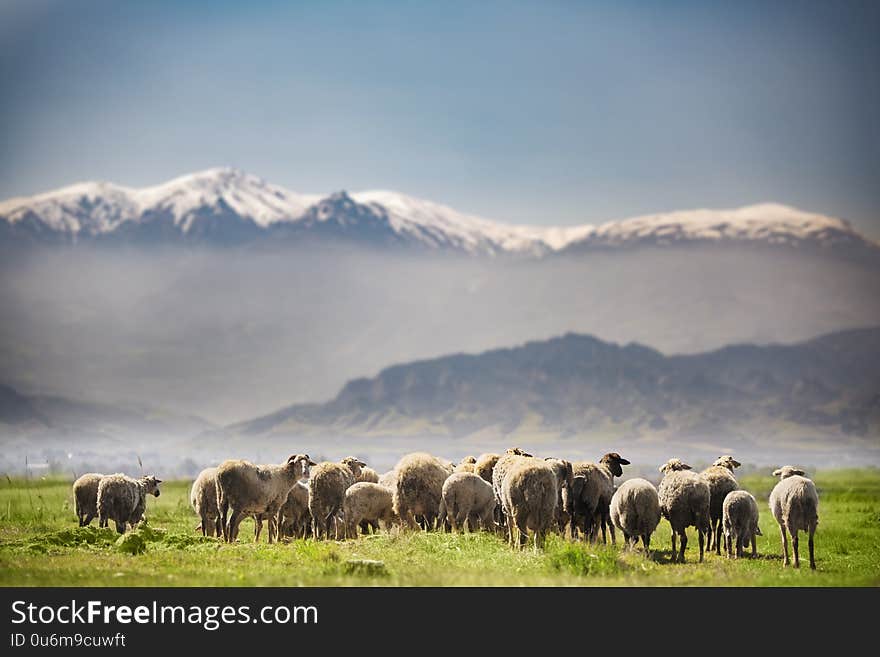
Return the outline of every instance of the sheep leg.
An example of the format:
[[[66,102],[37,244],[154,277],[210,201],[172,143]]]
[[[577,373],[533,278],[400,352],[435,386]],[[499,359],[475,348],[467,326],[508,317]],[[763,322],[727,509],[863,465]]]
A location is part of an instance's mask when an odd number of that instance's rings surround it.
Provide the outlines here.
[[[115,522],[116,530],[119,534],[124,534],[126,528],[126,524],[125,521],[113,521]]]
[[[254,542],[259,542],[259,539],[262,532],[263,524],[262,515],[258,514],[254,516],[255,525],[254,530]]]
[[[786,531],[785,525],[780,525],[783,548],[784,549],[783,564],[784,567],[789,565],[789,560],[788,537]]]
[[[719,555],[721,554],[720,542],[722,529],[720,520],[716,519],[715,521],[714,534],[714,546],[716,550],[716,554]],[[710,532],[710,543],[712,543],[712,535]],[[711,550],[711,547],[706,548]]]
[[[237,539],[239,526],[244,516],[240,511],[233,509],[226,527],[226,541],[230,543],[235,541]]]
[[[611,522],[608,514],[603,514],[603,524],[607,523],[610,532],[612,545],[616,544],[615,528],[613,523]]]
[[[816,566],[814,556],[814,540],[815,526],[811,526],[809,530],[808,542],[809,552],[810,568],[814,570],[816,569]]]
[[[644,549],[647,557],[650,558],[650,534],[646,533],[641,536]]]
[[[228,518],[227,520],[229,506],[227,501],[224,499],[219,499],[218,495],[218,504],[220,517],[220,521],[224,539],[226,542],[230,542],[228,529]]]
[[[702,531],[698,530],[699,557],[699,562],[702,563],[704,556],[704,532]],[[709,533],[710,532],[705,532],[708,536]]]
[[[681,533],[679,561],[684,564],[685,558],[684,556],[688,540],[686,530],[685,528]],[[701,554],[703,545],[702,540],[702,534],[700,537],[700,542]],[[700,561],[702,561],[702,553],[701,557]]]
[[[677,534],[673,528],[671,536],[671,559],[674,564],[677,560]]]
[[[792,545],[794,556],[794,567],[799,569],[799,547],[798,530],[791,531],[791,535]]]
[[[751,557],[753,558],[757,556],[756,535],[755,533],[752,533],[751,538]]]

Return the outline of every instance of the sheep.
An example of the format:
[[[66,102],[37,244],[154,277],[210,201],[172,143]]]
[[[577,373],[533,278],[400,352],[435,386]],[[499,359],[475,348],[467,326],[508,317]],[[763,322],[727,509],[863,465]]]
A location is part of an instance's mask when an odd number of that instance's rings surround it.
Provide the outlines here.
[[[454,473],[473,473],[475,468],[476,460],[475,456],[466,456],[456,465],[454,469]]]
[[[321,462],[313,470],[309,487],[308,507],[312,520],[312,530],[314,539],[329,538],[332,523],[336,523],[335,534],[337,539],[343,538],[344,528],[337,519],[337,515],[341,514],[346,490],[356,482],[366,464],[354,457],[349,456],[338,462]]]
[[[362,467],[360,474],[357,479],[357,482],[379,483],[379,476],[377,472],[373,469],[369,467]]]
[[[448,517],[452,530],[457,531],[466,525],[468,531],[473,531],[479,524],[484,530],[491,531],[495,529],[494,514],[496,503],[492,486],[478,475],[466,472],[457,472],[447,478],[443,484],[438,523],[438,527],[442,527]]]
[[[612,543],[616,542],[614,525],[610,521],[610,501],[614,491],[613,477],[623,475],[622,465],[630,465],[629,461],[622,458],[617,452],[604,454],[598,464],[590,462],[578,462],[573,465],[573,475],[584,477],[584,483],[579,485],[581,503],[577,503],[583,516],[589,513],[589,508],[594,509],[592,518],[587,517],[583,518],[585,535],[589,526],[593,540],[598,540],[598,530],[601,526],[603,544],[607,542],[606,535],[606,526],[610,530]]]
[[[686,527],[693,525],[698,531],[700,555],[699,561],[703,562],[704,552],[704,533],[710,532],[709,507],[709,487],[705,480],[696,473],[690,472],[691,467],[676,458],[669,461],[658,469],[664,473],[658,492],[662,514],[670,523],[672,530],[672,561],[684,562],[684,555],[687,543]],[[676,536],[681,537],[681,547],[678,556],[676,552]]]
[[[316,464],[305,454],[296,454],[290,456],[285,463],[278,465],[257,465],[245,460],[226,460],[218,466],[216,480],[218,509],[220,513],[224,540],[231,543],[237,539],[240,523],[247,515],[256,514],[266,514],[270,519],[268,540],[271,544],[277,532],[274,520],[278,510],[285,501],[296,482],[309,476],[309,468]]]
[[[772,473],[781,479],[772,490],[769,499],[769,507],[780,528],[784,550],[783,567],[788,566],[790,562],[786,531],[790,534],[794,553],[794,567],[799,568],[799,553],[798,532],[802,530],[808,533],[810,568],[815,570],[814,545],[814,536],[818,522],[818,495],[814,482],[805,476],[805,471],[791,466],[785,466]]]
[[[517,447],[513,447],[506,450],[504,454],[499,457],[492,470],[492,485],[496,500],[496,521],[501,525],[507,525],[509,533],[511,531],[510,526],[507,521],[509,516],[508,511],[504,504],[504,500],[502,494],[503,481],[508,471],[519,461],[524,458],[533,458],[532,455]]]
[[[513,548],[515,531],[519,533],[518,545],[521,549],[527,541],[527,531],[533,530],[535,550],[543,547],[546,534],[556,517],[556,507],[559,494],[556,475],[548,463],[538,459],[522,458],[511,464],[502,484],[502,498],[508,512],[509,534],[509,542]]]
[[[500,457],[500,454],[490,453],[484,453],[477,458],[474,467],[474,473],[478,475],[491,484],[493,480],[493,470]]]
[[[216,479],[217,467],[210,467],[201,471],[193,483],[190,494],[190,501],[194,510],[201,520],[199,528],[204,536],[215,536],[219,538],[223,535],[219,510],[217,504]]]
[[[393,494],[393,509],[403,524],[412,529],[417,528],[415,517],[422,516],[425,530],[430,529],[439,513],[443,485],[449,474],[441,461],[432,455],[420,451],[403,456],[396,466],[397,478]]]
[[[709,486],[710,492],[710,518],[711,528],[706,549],[711,550],[714,544],[717,555],[721,553],[721,540],[722,528],[721,523],[723,512],[722,507],[727,494],[739,488],[738,483],[733,474],[733,469],[742,465],[731,456],[725,455],[718,458],[711,466],[700,473]]]
[[[743,557],[745,543],[751,542],[751,557],[757,556],[756,536],[762,535],[758,523],[759,515],[757,502],[751,494],[743,490],[735,490],[727,494],[723,502],[722,508],[724,540],[728,559],[732,557],[735,543],[735,558]]]
[[[366,482],[358,482],[349,487],[344,493],[343,510],[347,538],[358,538],[358,527],[364,523],[368,523],[375,526],[381,522],[388,530],[394,522],[393,501],[393,493],[387,488],[376,483]]]
[[[311,533],[311,518],[308,508],[309,486],[302,481],[298,481],[291,489],[285,502],[278,510],[277,525],[280,536],[299,538],[304,538]]]
[[[566,526],[569,524],[571,515],[570,510],[570,505],[572,494],[573,467],[570,461],[548,457],[545,460],[554,472],[557,480],[557,487],[559,495],[557,502],[555,521],[559,532],[564,536]]]
[[[622,483],[613,495],[610,504],[610,519],[623,533],[624,539],[628,546],[634,548],[641,537],[646,554],[650,556],[650,542],[651,536],[659,523],[661,515],[659,498],[657,490],[651,482],[641,478],[633,478]]]
[[[99,482],[104,475],[100,473],[88,473],[77,478],[73,485],[73,492],[75,504],[75,509],[78,519],[80,527],[89,525],[92,520],[98,515],[97,497]]]
[[[128,523],[134,528],[143,518],[147,495],[151,494],[158,498],[160,494],[158,486],[162,481],[153,476],[146,476],[136,480],[121,473],[117,473],[101,477],[98,487],[97,502],[100,527],[107,527],[110,519],[114,521],[118,533],[123,534]]]
[[[396,486],[397,474],[396,470],[393,469],[381,474],[377,483],[386,487],[393,491]]]

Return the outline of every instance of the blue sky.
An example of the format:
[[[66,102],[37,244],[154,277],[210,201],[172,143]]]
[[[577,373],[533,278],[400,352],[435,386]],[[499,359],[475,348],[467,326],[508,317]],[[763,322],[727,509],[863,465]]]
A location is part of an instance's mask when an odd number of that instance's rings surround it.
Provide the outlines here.
[[[0,4],[0,198],[42,191],[81,180],[102,179],[140,187],[211,166],[232,165],[299,192],[390,188],[495,219],[519,223],[564,224],[610,220],[650,212],[699,207],[730,207],[771,200],[845,218],[876,239],[880,232],[880,2],[367,2],[55,2],[15,0]]]

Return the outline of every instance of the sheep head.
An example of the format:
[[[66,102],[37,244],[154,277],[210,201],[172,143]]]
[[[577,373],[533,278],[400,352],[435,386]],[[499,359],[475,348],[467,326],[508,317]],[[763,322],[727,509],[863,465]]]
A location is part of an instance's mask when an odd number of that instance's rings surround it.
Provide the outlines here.
[[[146,493],[154,495],[156,497],[160,496],[160,491],[158,487],[162,481],[154,476],[146,476],[141,478],[141,480],[144,484],[146,488]]]
[[[659,471],[665,474],[676,471],[689,470],[693,468],[689,465],[684,463],[678,458],[672,458],[659,468]]]
[[[608,468],[614,476],[622,476],[623,471],[621,466],[631,464],[628,460],[624,459],[617,453],[606,453],[599,461]]]
[[[777,476],[781,480],[794,475],[805,476],[805,471],[789,465],[786,465],[781,468],[774,471],[772,476]]]
[[[366,467],[366,463],[359,460],[353,456],[349,456],[341,460],[341,463],[349,467],[356,479],[360,476],[361,472],[361,468]]]
[[[526,452],[522,449],[518,447],[513,447],[506,450],[506,454],[523,456],[526,457],[532,457],[533,455]]]
[[[741,463],[735,460],[732,456],[728,455],[724,455],[715,460],[712,465],[717,466],[725,467],[732,471],[737,467],[741,467]]]
[[[307,454],[296,454],[290,456],[287,461],[287,467],[291,469],[294,473],[298,473],[297,480],[308,478],[310,474],[309,467],[317,465]]]

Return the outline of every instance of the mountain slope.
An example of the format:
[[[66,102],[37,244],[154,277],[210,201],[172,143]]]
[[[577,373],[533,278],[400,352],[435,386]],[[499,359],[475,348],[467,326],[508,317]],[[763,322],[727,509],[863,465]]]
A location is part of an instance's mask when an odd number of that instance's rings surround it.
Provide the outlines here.
[[[707,243],[745,242],[781,246],[813,245],[829,249],[847,248],[880,253],[876,244],[858,234],[846,221],[776,204],[760,204],[732,210],[694,210],[646,216],[606,224],[562,227],[508,225],[459,212],[447,206],[389,191],[342,192],[326,197],[294,193],[249,174],[227,167],[186,175],[153,187],[134,189],[103,182],[86,182],[30,197],[15,198],[0,202],[0,241],[48,243],[88,242],[221,244],[234,245],[264,241],[339,240],[376,246],[402,245],[435,251],[486,255],[517,254],[536,257],[552,253],[580,253],[588,250],[696,242]]]

